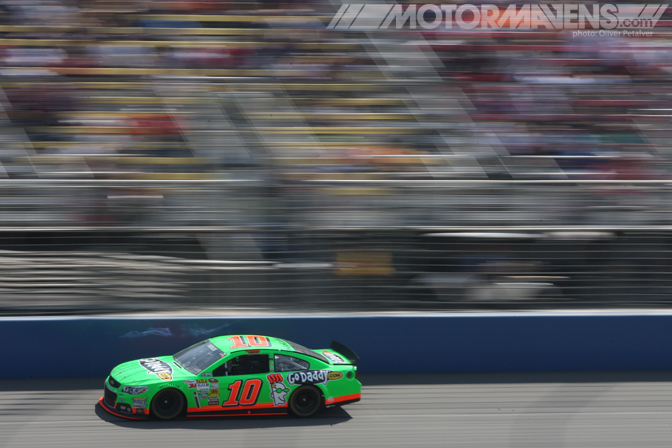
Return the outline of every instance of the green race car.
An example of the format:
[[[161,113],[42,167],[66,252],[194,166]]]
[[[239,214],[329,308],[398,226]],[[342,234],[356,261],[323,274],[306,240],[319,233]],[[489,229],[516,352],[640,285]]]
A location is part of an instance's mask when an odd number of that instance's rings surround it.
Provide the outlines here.
[[[357,355],[344,345],[334,341],[329,349],[311,350],[295,343],[272,337],[255,335],[230,335],[208,339],[183,350],[175,355],[129,361],[115,367],[105,381],[104,394],[99,401],[104,410],[118,416],[133,419],[144,419],[152,415],[159,419],[167,420],[183,415],[190,417],[233,415],[263,415],[291,413],[301,417],[310,417],[322,407],[331,407],[359,401],[361,397],[361,384],[357,378]]]

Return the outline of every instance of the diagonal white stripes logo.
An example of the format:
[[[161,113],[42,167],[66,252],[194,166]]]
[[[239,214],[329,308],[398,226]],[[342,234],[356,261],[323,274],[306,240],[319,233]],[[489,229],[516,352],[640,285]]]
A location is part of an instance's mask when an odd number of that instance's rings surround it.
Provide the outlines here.
[[[328,26],[327,29],[346,30],[354,30],[359,31],[379,29],[381,24],[394,5],[378,4],[343,4]]]
[[[326,29],[343,31],[348,30],[363,31],[393,28],[424,29],[435,29],[441,26],[448,30],[454,26],[465,29],[519,29],[523,30],[546,29],[594,30],[629,29],[653,29],[667,8],[668,4],[564,4],[510,4],[503,10],[496,4],[463,5],[447,4],[406,5],[378,3],[374,4],[342,4]]]

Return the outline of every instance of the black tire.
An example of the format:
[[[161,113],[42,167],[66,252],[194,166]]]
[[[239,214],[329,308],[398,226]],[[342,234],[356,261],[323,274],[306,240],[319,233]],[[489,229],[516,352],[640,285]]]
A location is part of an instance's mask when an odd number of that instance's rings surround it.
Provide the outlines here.
[[[289,404],[290,411],[296,416],[301,417],[309,417],[315,414],[320,409],[322,402],[322,394],[318,389],[312,386],[305,385],[296,389],[290,397]]]
[[[175,389],[165,389],[155,395],[152,401],[151,407],[153,415],[157,418],[163,420],[169,420],[173,419],[182,413],[185,403],[185,399],[182,393]]]

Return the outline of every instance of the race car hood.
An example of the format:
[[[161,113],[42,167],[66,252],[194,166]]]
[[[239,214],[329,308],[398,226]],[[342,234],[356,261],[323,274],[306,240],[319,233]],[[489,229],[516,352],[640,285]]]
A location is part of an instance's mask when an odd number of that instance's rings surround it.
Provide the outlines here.
[[[176,364],[172,356],[162,356],[164,357],[146,358],[127,362],[119,365],[112,370],[111,375],[116,380],[125,385],[140,385],[163,380],[164,381],[189,377],[193,376]]]

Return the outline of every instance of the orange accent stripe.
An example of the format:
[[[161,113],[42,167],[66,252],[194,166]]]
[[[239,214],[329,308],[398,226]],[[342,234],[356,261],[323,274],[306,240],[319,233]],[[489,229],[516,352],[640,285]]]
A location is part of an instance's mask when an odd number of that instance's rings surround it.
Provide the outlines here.
[[[220,414],[212,415],[214,414],[202,415],[187,415],[187,417],[230,417],[251,416],[268,416],[272,415],[276,416],[278,415],[282,415],[284,414],[276,413],[256,413],[252,414]]]
[[[256,405],[248,406],[223,406],[219,405],[213,406],[201,406],[200,408],[196,407],[188,407],[188,412],[192,412],[196,413],[203,412],[222,411],[235,410],[265,409],[272,408],[276,408],[272,403],[261,403]],[[281,408],[287,407],[287,404],[276,407]]]
[[[357,394],[352,394],[339,397],[335,397],[333,402],[326,404],[332,404],[344,401],[347,401],[355,399],[361,399],[361,393],[355,393]]]
[[[104,404],[103,401],[103,397],[99,398],[99,403],[104,410],[111,414],[122,418],[138,420],[144,420],[144,418],[133,417],[121,414],[115,412]]]

